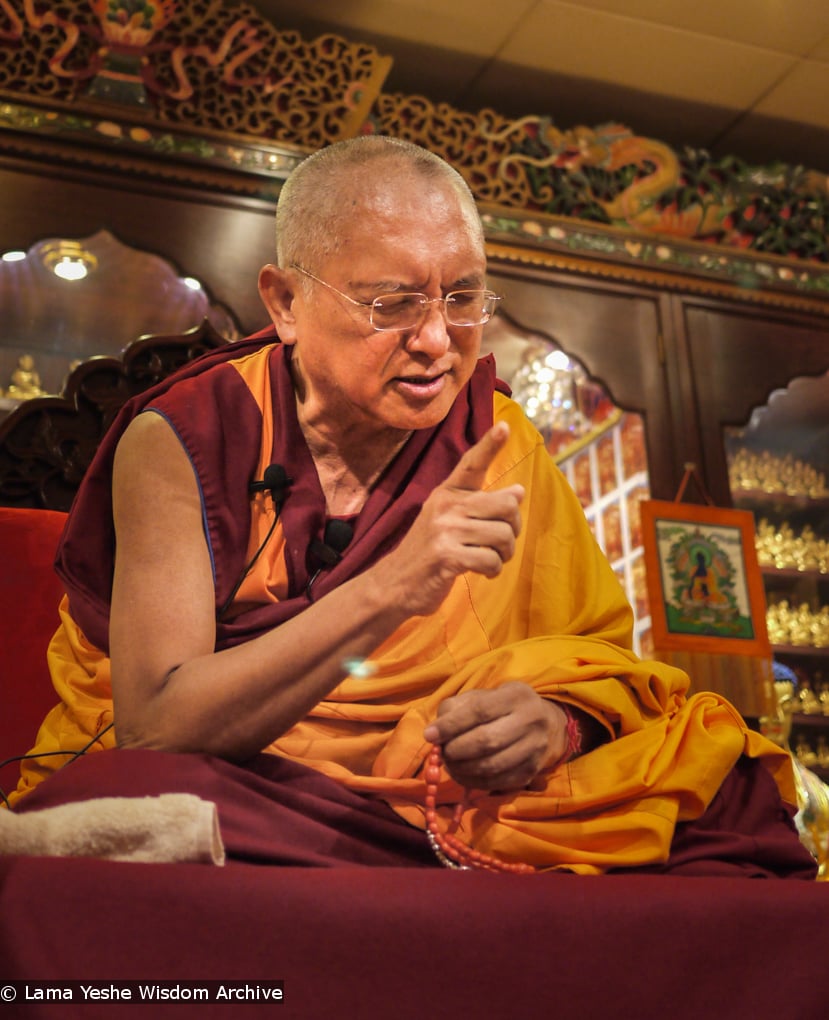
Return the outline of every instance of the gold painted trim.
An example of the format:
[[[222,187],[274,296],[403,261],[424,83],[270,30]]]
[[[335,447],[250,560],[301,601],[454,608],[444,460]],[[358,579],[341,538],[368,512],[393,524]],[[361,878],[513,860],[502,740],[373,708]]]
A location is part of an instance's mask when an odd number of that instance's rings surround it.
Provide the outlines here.
[[[539,249],[530,249],[487,239],[486,248],[491,266],[498,263],[552,269],[571,274],[634,284],[663,291],[686,293],[800,312],[829,318],[829,300],[805,297],[801,294],[767,289],[748,289],[732,283],[670,270],[658,270],[598,257],[592,258]]]

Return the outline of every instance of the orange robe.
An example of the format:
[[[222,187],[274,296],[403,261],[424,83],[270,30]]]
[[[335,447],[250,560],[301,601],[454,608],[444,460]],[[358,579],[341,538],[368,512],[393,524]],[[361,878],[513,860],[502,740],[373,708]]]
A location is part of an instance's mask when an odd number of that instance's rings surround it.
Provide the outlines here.
[[[360,793],[385,799],[408,822],[423,827],[425,787],[421,769],[429,748],[421,735],[443,699],[469,689],[494,687],[511,680],[524,681],[546,697],[577,706],[601,721],[611,738],[596,750],[541,774],[529,789],[508,796],[470,792],[460,835],[478,849],[510,860],[589,873],[666,861],[676,822],[699,818],[740,756],[760,757],[775,778],[784,800],[796,804],[790,756],[747,727],[735,709],[717,695],[704,693],[686,699],[688,677],[663,663],[640,661],[631,650],[632,615],[619,582],[591,534],[578,501],[518,405],[495,392],[493,415],[510,424],[511,438],[490,468],[486,486],[524,485],[523,527],[514,555],[496,580],[469,573],[459,577],[438,613],[409,620],[367,659],[367,668],[345,679],[304,719],[266,749],[312,767]],[[86,745],[112,717],[108,658],[85,639],[64,604],[62,624],[49,650],[50,669],[62,702],[45,720],[38,738],[38,751]],[[278,600],[285,578],[280,529],[235,598],[240,605]],[[437,796],[445,822],[464,792],[445,775]],[[253,500],[248,548],[255,549],[266,523],[267,501]],[[54,759],[25,767],[17,796],[36,783]],[[260,386],[256,358],[238,368],[251,388]],[[263,439],[256,476],[260,478],[271,457],[270,442]],[[111,747],[115,738],[111,729],[99,744]]]

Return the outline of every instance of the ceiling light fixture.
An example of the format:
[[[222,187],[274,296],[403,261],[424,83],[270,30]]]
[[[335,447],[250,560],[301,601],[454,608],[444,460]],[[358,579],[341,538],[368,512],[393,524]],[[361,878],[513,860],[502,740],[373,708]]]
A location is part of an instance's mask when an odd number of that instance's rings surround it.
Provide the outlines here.
[[[73,282],[81,280],[96,269],[98,262],[96,257],[78,242],[63,240],[47,243],[41,247],[41,258],[45,267],[55,273],[59,278]]]

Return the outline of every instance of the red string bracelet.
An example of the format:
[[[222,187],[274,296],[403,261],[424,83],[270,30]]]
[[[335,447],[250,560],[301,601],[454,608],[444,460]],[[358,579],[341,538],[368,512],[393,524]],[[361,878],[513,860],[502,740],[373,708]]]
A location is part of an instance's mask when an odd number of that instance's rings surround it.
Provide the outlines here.
[[[566,732],[567,742],[565,752],[559,763],[564,763],[568,762],[579,755],[582,750],[583,735],[582,730],[576,717],[574,712],[565,704],[559,704],[565,715],[567,720],[566,725]]]

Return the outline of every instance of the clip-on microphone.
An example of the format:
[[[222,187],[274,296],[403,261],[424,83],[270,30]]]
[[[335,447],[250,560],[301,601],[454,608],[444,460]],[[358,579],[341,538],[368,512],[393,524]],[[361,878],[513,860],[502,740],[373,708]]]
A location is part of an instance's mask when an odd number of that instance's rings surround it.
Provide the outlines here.
[[[275,463],[268,466],[265,470],[262,479],[250,483],[249,490],[250,495],[264,491],[270,491],[275,504],[280,504],[277,508],[277,514],[281,508],[281,504],[288,494],[292,481],[288,476],[285,468],[281,464]]]
[[[326,523],[323,539],[314,539],[309,546],[309,554],[322,562],[310,579],[306,587],[306,596],[312,601],[312,586],[323,569],[330,568],[340,562],[343,553],[349,544],[353,536],[353,526],[344,520],[333,519]]]

